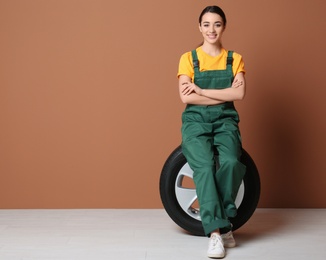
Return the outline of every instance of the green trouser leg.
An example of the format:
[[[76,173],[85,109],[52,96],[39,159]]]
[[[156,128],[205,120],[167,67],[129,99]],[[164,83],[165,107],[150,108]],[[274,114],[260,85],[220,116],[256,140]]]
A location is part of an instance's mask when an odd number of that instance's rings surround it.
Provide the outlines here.
[[[219,127],[216,129],[227,129],[227,131],[220,131],[214,137],[214,144],[217,148],[219,156],[219,168],[215,175],[217,187],[222,196],[223,204],[227,217],[235,217],[237,213],[237,209],[235,204],[235,200],[246,170],[246,166],[240,162],[241,152],[241,144],[239,131],[236,124],[233,124],[232,119],[231,122],[225,122]]]

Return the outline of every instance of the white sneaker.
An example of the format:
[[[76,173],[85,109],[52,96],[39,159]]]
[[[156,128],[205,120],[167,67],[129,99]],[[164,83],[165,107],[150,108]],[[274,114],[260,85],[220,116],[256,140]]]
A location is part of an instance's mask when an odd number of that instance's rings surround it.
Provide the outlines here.
[[[229,233],[223,234],[221,235],[223,242],[224,246],[227,248],[231,248],[236,246],[236,242],[233,236],[233,235],[232,231],[227,232]]]
[[[220,235],[213,233],[210,238],[209,241],[209,245],[207,253],[207,256],[211,258],[224,258],[225,254],[225,250],[223,245],[223,241]]]

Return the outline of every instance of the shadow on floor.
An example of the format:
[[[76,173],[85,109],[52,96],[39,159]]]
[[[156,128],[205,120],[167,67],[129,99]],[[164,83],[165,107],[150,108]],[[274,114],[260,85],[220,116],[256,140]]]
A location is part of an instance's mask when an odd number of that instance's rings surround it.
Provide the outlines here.
[[[272,234],[280,232],[284,227],[288,225],[290,221],[289,216],[282,214],[282,211],[273,210],[265,209],[257,210],[247,223],[239,229],[235,231],[236,241],[237,239],[238,244],[242,244],[242,242],[247,243],[258,239],[262,239]]]

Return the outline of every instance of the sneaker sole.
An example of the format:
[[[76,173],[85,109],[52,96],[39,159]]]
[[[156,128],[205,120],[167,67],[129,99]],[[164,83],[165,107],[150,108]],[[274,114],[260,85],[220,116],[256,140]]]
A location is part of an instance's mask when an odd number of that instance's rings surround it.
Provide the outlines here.
[[[226,248],[232,248],[236,247],[236,243],[225,243],[224,246]]]
[[[225,252],[223,255],[209,254],[206,255],[210,258],[217,259],[221,259],[225,257]]]

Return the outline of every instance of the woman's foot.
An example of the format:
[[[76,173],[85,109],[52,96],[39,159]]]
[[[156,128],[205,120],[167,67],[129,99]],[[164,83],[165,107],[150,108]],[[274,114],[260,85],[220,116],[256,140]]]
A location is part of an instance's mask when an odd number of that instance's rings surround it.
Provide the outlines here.
[[[232,231],[227,232],[229,233],[223,234],[221,236],[223,241],[224,247],[229,248],[235,247],[236,246],[236,242],[233,236],[233,235]]]
[[[209,240],[209,244],[207,254],[208,257],[213,258],[218,258],[216,259],[224,258],[225,256],[225,251],[222,238],[218,233],[212,233]]]

